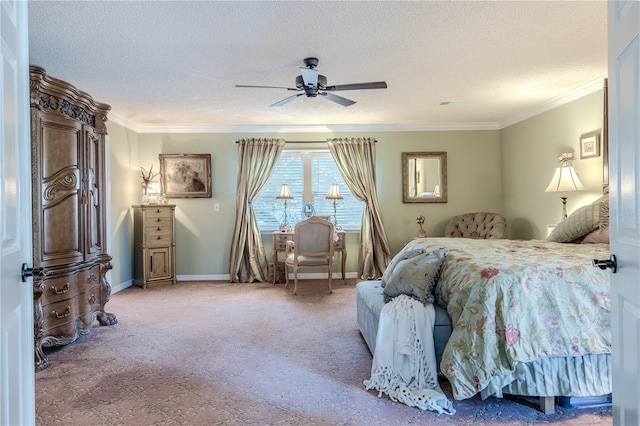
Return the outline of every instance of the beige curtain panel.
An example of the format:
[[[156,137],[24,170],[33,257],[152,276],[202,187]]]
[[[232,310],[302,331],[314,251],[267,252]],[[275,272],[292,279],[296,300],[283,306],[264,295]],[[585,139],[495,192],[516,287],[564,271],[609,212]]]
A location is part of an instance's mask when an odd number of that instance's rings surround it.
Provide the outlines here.
[[[369,138],[353,138],[349,139],[331,139],[327,141],[331,153],[344,180],[352,194],[359,200],[365,202],[360,235],[360,245],[358,265],[358,276],[362,279],[376,279],[381,277],[390,260],[390,250],[382,221],[377,197],[375,167],[375,141]]]
[[[231,282],[263,282],[268,280],[268,262],[265,254],[257,221],[251,203],[271,177],[274,171],[285,144],[284,139],[243,139],[238,141],[238,167],[236,209],[236,219],[231,248],[229,273]]]

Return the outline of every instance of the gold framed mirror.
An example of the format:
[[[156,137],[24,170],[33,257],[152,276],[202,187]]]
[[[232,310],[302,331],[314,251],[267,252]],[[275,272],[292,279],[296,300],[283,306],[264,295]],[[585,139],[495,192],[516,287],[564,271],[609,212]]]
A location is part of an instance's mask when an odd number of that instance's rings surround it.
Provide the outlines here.
[[[447,152],[403,152],[402,157],[403,183],[403,203],[447,203]]]

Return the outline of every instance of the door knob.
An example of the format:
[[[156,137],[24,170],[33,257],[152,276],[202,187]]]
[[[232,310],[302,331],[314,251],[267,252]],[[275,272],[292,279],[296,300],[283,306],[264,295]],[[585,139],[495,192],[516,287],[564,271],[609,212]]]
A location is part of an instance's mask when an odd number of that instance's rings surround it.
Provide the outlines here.
[[[617,271],[617,261],[616,257],[613,253],[608,260],[602,260],[594,259],[592,263],[593,266],[598,267],[603,270],[607,268],[611,268],[612,269],[612,273],[616,273]]]
[[[26,282],[27,281],[27,277],[38,276],[42,276],[44,273],[44,268],[29,268],[26,262],[22,264],[21,272],[21,276],[22,282]]]

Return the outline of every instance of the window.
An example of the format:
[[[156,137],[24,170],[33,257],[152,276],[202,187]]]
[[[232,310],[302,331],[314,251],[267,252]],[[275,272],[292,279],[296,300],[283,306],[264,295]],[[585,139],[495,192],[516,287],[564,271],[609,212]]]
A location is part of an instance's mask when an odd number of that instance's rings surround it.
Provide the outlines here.
[[[360,230],[363,207],[363,203],[354,198],[348,189],[330,153],[325,150],[308,150],[306,151],[283,151],[273,175],[252,204],[261,230],[276,230],[280,225],[285,223],[284,217],[285,213],[284,200],[276,199],[280,192],[282,183],[288,184],[290,193],[294,198],[287,201],[286,213],[288,226],[292,227],[298,222],[306,218],[303,212],[303,206],[308,203],[313,205],[315,216],[330,216],[332,223],[334,214],[333,201],[325,199],[332,184],[338,184],[343,200],[338,200],[336,212],[338,226],[345,230]]]

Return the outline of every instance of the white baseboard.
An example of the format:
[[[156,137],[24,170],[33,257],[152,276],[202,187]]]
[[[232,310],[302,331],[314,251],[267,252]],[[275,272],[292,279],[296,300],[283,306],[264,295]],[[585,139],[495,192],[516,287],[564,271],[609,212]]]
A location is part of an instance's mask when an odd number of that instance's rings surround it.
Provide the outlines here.
[[[228,274],[220,274],[218,275],[177,275],[176,277],[178,282],[183,281],[225,281],[229,282],[230,278]],[[326,279],[326,273],[302,273],[298,274],[298,279]],[[113,285],[111,293],[114,294],[127,288],[133,285],[133,279],[117,285]],[[357,272],[345,272],[345,278],[348,279],[357,278]],[[341,279],[342,275],[338,272],[333,274],[333,280]],[[293,281],[293,274],[289,273],[289,279]]]
[[[111,290],[111,294],[114,294],[127,288],[133,285],[133,280],[128,280],[130,281],[127,281],[118,285],[112,286]]]
[[[327,273],[318,272],[316,273],[299,273],[298,276],[299,279],[327,279]],[[357,278],[357,272],[345,272],[345,279]],[[342,279],[342,274],[338,272],[339,273],[333,273],[333,278],[334,280],[338,279]],[[289,279],[293,281],[293,273],[289,272]]]
[[[177,278],[178,281],[230,281],[230,276],[227,274],[221,274],[219,275],[178,275]],[[299,279],[326,279],[327,275],[326,273],[318,272],[316,273],[302,273],[298,274]],[[349,279],[352,278],[357,278],[357,272],[345,272],[345,278]],[[333,273],[333,279],[341,279],[342,277],[341,273]],[[289,272],[289,278],[293,280],[293,274]]]
[[[220,274],[218,275],[177,275],[176,277],[178,281],[230,281],[230,277],[229,274]]]

